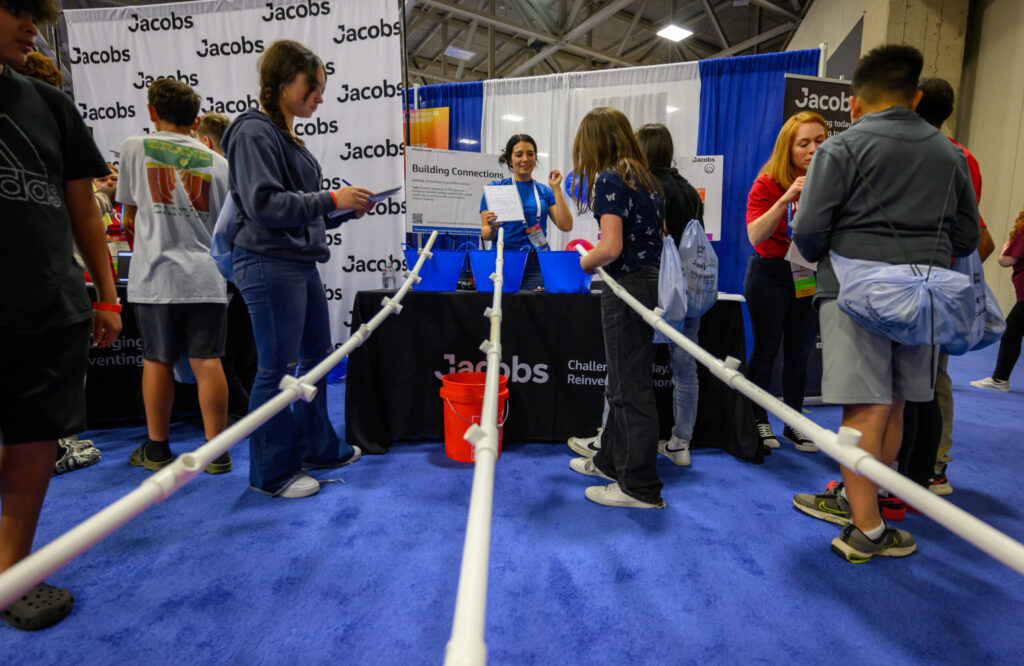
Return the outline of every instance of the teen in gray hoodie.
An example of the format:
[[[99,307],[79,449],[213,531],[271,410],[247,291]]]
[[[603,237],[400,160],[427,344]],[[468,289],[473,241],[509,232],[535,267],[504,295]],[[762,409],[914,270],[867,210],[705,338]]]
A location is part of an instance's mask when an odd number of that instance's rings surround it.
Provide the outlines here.
[[[232,255],[232,279],[244,297],[250,313],[258,354],[258,369],[250,396],[250,412],[278,393],[278,386],[284,374],[304,373],[331,353],[331,344],[326,295],[315,263],[328,261],[325,214],[337,209],[354,209],[350,215],[334,219],[330,226],[339,226],[343,220],[362,216],[370,208],[369,191],[356,186],[333,191],[321,191],[322,171],[317,161],[291,129],[295,117],[310,117],[322,101],[326,75],[321,59],[296,41],[280,41],[271,45],[259,60],[262,111],[245,112],[230,125],[222,140],[229,163],[229,189],[239,209],[239,227]],[[327,416],[325,379],[317,384],[318,390],[313,402],[297,401],[250,435],[250,487],[280,497],[303,497],[317,493],[320,485],[302,469],[339,466],[356,461],[361,452],[340,439]]]

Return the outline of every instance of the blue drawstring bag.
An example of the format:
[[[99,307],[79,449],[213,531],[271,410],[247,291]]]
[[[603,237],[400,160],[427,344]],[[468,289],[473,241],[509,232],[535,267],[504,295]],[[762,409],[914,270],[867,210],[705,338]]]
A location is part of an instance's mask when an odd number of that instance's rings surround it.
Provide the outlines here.
[[[898,264],[844,257],[830,250],[829,257],[840,286],[837,301],[840,309],[868,330],[901,344],[912,346],[935,345],[956,345],[970,335],[976,319],[975,293],[971,278],[962,273],[936,266],[934,260],[942,231],[945,214],[956,171],[951,173],[945,199],[941,207],[930,262],[921,265],[914,263],[908,250],[843,135],[837,136],[852,160],[860,178],[872,195],[899,248],[908,259],[908,263]]]
[[[974,293],[969,276],[951,270],[910,264],[898,264],[847,258],[830,251],[829,257],[839,283],[838,304],[841,310],[870,331],[904,345],[952,345],[968,334],[975,316]]]
[[[994,294],[986,283],[980,256],[976,250],[968,257],[956,258],[953,262],[952,269],[967,276],[972,283],[974,298],[974,313],[968,334],[951,344],[944,345],[940,351],[949,355],[962,355],[969,351],[984,348],[1001,339],[1006,327],[1006,323]]]
[[[687,315],[688,300],[687,295],[687,284],[679,251],[675,245],[673,237],[669,235],[664,238],[659,275],[658,290],[658,307],[664,311],[661,318],[673,328],[678,331],[682,331]],[[655,329],[654,342],[659,343],[671,342],[662,334]]]
[[[234,239],[239,230],[238,211],[232,195],[229,191],[220,211],[213,231],[210,252],[220,273],[230,281],[232,272],[232,262],[231,257],[234,244]]]
[[[700,222],[694,219],[688,223],[683,233],[678,249],[685,277],[687,292],[687,318],[699,318],[714,306],[718,297],[717,283],[718,273],[718,258]]]

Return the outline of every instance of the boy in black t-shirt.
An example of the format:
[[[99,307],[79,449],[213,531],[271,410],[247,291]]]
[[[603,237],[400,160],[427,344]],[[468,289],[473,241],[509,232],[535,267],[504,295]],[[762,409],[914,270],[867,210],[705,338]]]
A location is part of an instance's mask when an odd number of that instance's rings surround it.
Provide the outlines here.
[[[36,22],[56,20],[60,7],[52,0],[0,0],[0,142],[6,161],[0,168],[0,217],[5,241],[0,245],[0,551],[0,574],[30,554],[38,518],[56,457],[57,439],[85,430],[84,382],[90,337],[94,346],[109,346],[122,330],[102,221],[93,196],[92,178],[107,174],[107,167],[72,101],[58,89],[15,73],[10,66],[24,63],[38,33]],[[27,630],[40,629],[60,621],[70,612],[74,599],[68,591],[41,583],[25,590],[25,597],[0,600],[0,616],[14,627]],[[96,283],[98,302],[91,306],[80,270],[72,259],[72,237],[77,244]]]

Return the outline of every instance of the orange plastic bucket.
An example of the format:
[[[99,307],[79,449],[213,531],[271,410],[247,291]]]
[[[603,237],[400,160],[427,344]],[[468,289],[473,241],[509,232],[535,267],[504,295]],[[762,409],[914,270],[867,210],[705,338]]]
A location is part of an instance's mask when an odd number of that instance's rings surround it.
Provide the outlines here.
[[[452,460],[470,463],[475,462],[473,445],[464,438],[464,434],[471,424],[480,424],[486,376],[485,372],[463,372],[443,375],[440,396],[444,402],[445,453]],[[498,425],[498,453],[500,457],[502,443],[503,425],[508,413],[506,406],[508,394],[507,377],[499,375],[499,387],[497,411],[499,415]]]

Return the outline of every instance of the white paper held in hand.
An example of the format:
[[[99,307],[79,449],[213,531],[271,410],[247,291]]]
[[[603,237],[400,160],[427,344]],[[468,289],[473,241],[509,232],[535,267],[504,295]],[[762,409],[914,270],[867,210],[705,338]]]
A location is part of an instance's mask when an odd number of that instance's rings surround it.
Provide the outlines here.
[[[375,204],[386,200],[401,191],[403,186],[399,184],[399,186],[376,193],[369,197],[369,201]],[[344,215],[350,213],[355,209],[352,208],[347,208],[343,209],[338,209],[327,214],[328,217],[336,217],[340,215]]]
[[[497,222],[516,221],[523,221],[525,217],[522,204],[517,187],[513,185],[485,185],[484,194],[487,204],[487,210],[497,215]]]

